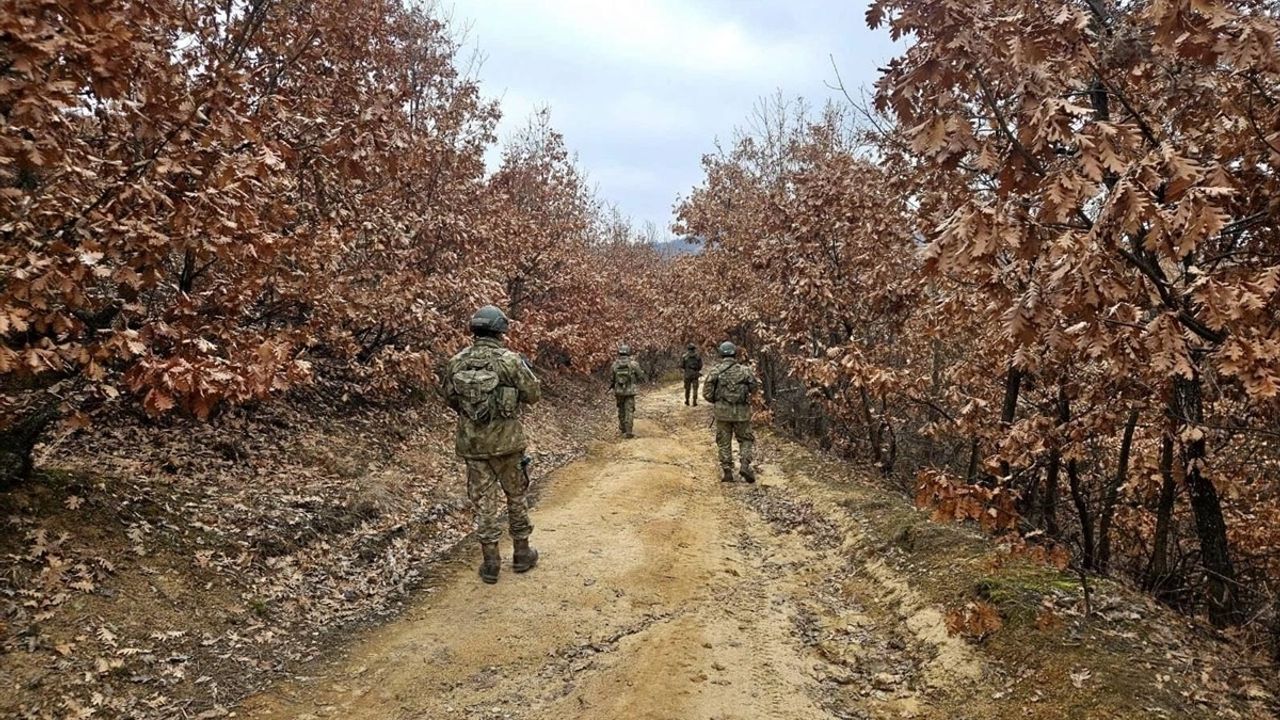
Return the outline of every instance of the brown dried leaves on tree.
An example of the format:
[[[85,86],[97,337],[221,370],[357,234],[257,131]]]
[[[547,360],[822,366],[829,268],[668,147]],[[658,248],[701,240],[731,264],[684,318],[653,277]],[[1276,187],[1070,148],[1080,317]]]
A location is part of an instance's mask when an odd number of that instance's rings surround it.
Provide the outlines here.
[[[1280,21],[1269,7],[1251,2],[964,2],[960,0],[887,0],[871,3],[867,21],[903,40],[906,48],[884,71],[858,124],[843,122],[830,111],[815,121],[775,105],[734,147],[705,159],[706,181],[679,208],[684,227],[708,242],[701,273],[718,287],[707,314],[736,321],[722,331],[737,333],[801,386],[779,389],[796,425],[892,470],[919,471],[919,497],[999,528],[1030,525],[1075,548],[1081,564],[1094,571],[1120,569],[1160,587],[1195,587],[1216,623],[1238,622],[1246,605],[1267,612],[1278,560],[1260,549],[1275,545],[1280,398],[1280,267],[1275,165],[1280,158]],[[1174,556],[1170,533],[1193,534],[1195,553]]]

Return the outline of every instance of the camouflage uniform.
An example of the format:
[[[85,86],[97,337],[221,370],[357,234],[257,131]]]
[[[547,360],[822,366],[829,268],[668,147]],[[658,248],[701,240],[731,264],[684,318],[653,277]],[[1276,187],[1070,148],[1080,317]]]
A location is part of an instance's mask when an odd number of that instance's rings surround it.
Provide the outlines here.
[[[628,355],[620,357],[612,363],[610,374],[610,388],[614,391],[617,402],[619,427],[621,433],[628,438],[633,436],[635,409],[636,385],[644,380],[644,374],[638,362]],[[633,380],[629,385],[625,386],[619,383],[619,371],[622,367],[629,369]]]
[[[703,362],[701,357],[692,346],[682,358],[681,365],[683,371],[684,387],[684,400],[686,405],[697,406],[698,402],[699,379],[703,368]]]
[[[730,479],[733,467],[732,440],[736,437],[739,445],[740,471],[747,480],[754,480],[754,472],[752,468],[754,436],[751,425],[750,395],[756,390],[757,380],[753,371],[732,357],[724,357],[709,373],[703,385],[703,398],[714,405],[713,415],[716,427],[716,440],[719,462],[726,479]],[[725,396],[732,393],[734,386],[746,385],[742,388],[743,402],[730,402]]]
[[[510,532],[513,539],[527,539],[532,531],[526,498],[527,482],[520,464],[527,443],[519,417],[519,406],[536,404],[541,396],[540,383],[523,359],[517,354],[505,348],[499,339],[479,336],[472,346],[462,351],[449,361],[446,377],[452,379],[467,361],[488,360],[499,376],[499,385],[495,393],[499,410],[497,416],[485,422],[477,422],[461,412],[461,398],[453,382],[446,382],[446,399],[450,407],[459,412],[456,439],[456,452],[466,462],[468,495],[475,508],[478,524],[477,536],[482,544],[497,543],[503,532],[499,520],[501,502],[499,490],[506,498]]]

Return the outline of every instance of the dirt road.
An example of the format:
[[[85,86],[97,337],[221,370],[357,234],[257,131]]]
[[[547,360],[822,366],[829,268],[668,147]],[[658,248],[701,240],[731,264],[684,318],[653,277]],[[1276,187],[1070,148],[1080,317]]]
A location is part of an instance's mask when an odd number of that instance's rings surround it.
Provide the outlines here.
[[[479,583],[468,554],[400,621],[370,632],[317,677],[300,680],[248,701],[239,712],[250,717],[303,718],[565,718],[759,719],[932,716],[914,689],[980,674],[978,662],[942,631],[940,614],[925,607],[904,622],[881,626],[858,596],[861,589],[882,597],[895,581],[883,567],[850,582],[843,549],[816,536],[780,532],[764,518],[777,520],[796,507],[770,504],[769,492],[792,481],[777,463],[764,462],[761,486],[719,483],[706,407],[686,408],[674,388],[641,399],[635,439],[600,442],[581,460],[558,472],[533,516],[542,560],[535,572],[517,576],[506,566],[496,587]],[[843,652],[816,638],[834,629],[848,638]],[[852,689],[859,708],[836,703],[832,687]]]

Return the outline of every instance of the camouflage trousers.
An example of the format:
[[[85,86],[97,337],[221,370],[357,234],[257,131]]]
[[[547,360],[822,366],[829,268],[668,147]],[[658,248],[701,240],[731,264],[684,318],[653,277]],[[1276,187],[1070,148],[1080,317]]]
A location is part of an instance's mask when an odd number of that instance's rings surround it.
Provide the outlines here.
[[[698,403],[699,377],[695,375],[691,377],[686,376],[684,380],[684,390],[685,404],[696,406]]]
[[[617,396],[619,431],[624,434],[629,434],[633,433],[635,409],[635,396]]]
[[[716,442],[721,469],[731,470],[733,466],[732,441],[736,437],[739,446],[740,468],[750,468],[753,461],[752,453],[754,441],[754,436],[750,421],[732,421],[716,420]]]
[[[526,496],[528,484],[520,465],[522,453],[515,453],[485,460],[466,459],[468,496],[475,510],[478,525],[477,538],[482,543],[496,543],[501,539],[502,529],[499,518],[501,510],[501,496],[505,494],[510,533],[513,539],[529,538],[533,528],[529,516]]]

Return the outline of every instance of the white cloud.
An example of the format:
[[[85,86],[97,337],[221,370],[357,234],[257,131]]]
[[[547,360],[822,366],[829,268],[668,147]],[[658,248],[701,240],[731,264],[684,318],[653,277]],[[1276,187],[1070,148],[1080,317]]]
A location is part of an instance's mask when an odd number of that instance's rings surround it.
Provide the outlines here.
[[[590,175],[591,180],[603,186],[622,191],[645,190],[660,189],[664,183],[664,177],[654,169],[632,165],[617,164],[598,167]]]
[[[730,137],[735,127],[747,122],[757,100],[780,89],[788,96],[804,96],[817,106],[834,94],[824,83],[833,79],[829,57],[834,54],[851,89],[869,82],[890,51],[888,38],[865,30],[860,4],[842,0],[473,0],[438,0],[459,28],[467,28],[467,43],[478,48],[485,61],[478,71],[486,95],[501,99],[504,117],[498,136],[505,139],[525,124],[532,111],[549,105],[553,125],[561,131],[601,196],[640,222],[668,227],[672,202],[700,180],[702,155],[713,150],[716,139]],[[500,154],[490,153],[491,167]]]
[[[631,66],[708,76],[729,76],[783,79],[807,62],[802,48],[794,44],[753,36],[736,20],[713,15],[689,3],[676,0],[628,0],[614,3],[597,0],[459,0],[456,5],[458,16],[475,19],[475,34],[483,49],[489,44],[486,38],[495,36],[528,52],[586,55],[592,63]]]
[[[698,130],[698,117],[687,105],[670,103],[669,98],[659,97],[650,93],[631,89],[607,101],[599,118],[604,126],[621,133],[635,132],[651,136],[690,132]]]

